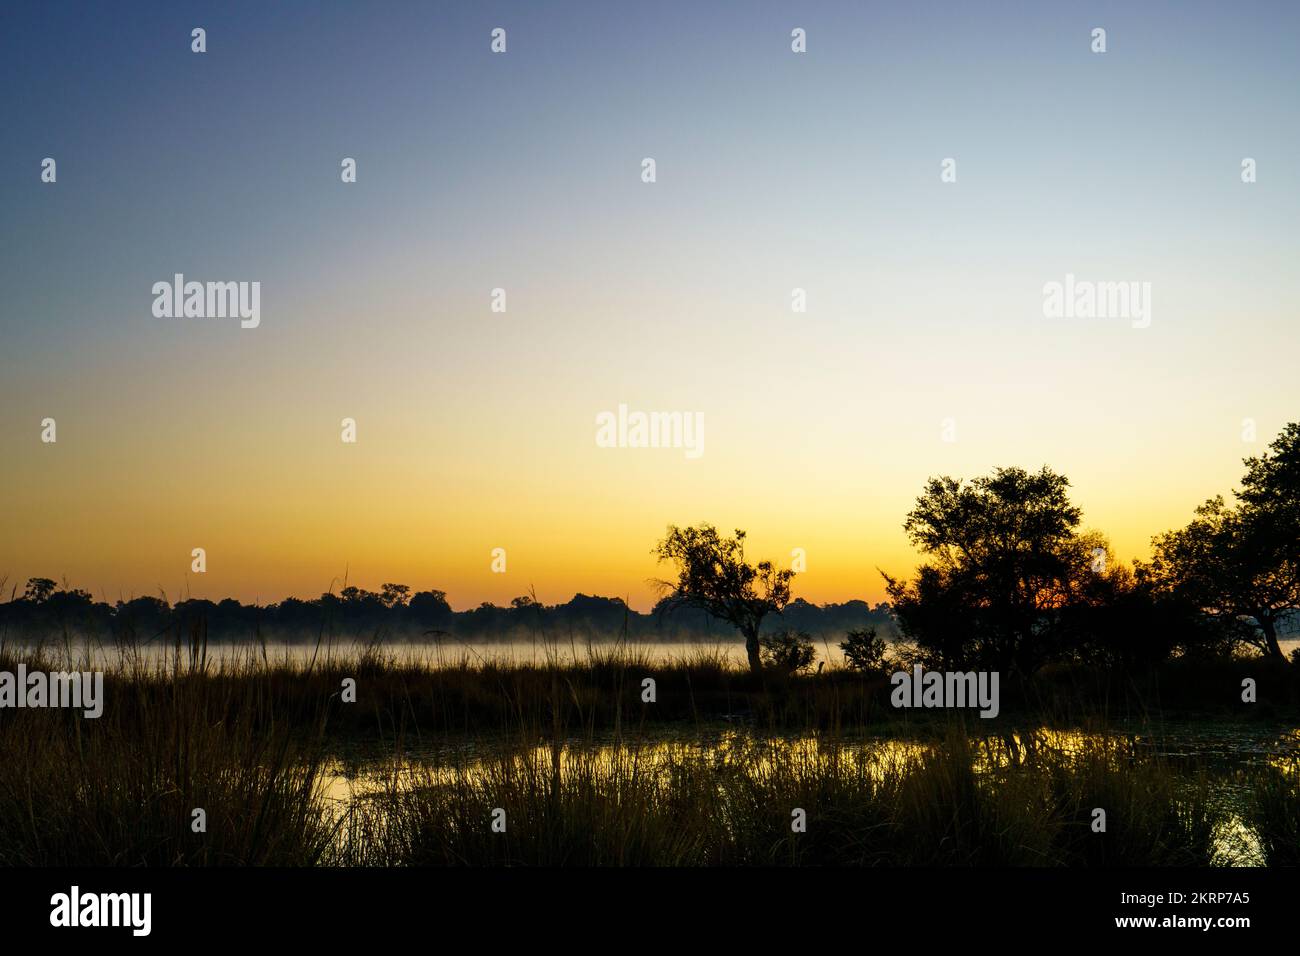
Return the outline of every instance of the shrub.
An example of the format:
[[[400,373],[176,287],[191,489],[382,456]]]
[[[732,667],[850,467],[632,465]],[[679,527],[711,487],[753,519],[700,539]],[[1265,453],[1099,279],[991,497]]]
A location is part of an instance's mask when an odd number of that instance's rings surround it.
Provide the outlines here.
[[[887,647],[885,640],[878,636],[874,628],[848,630],[845,640],[839,645],[844,654],[847,666],[854,670],[869,673],[883,673],[889,668],[885,658]]]
[[[787,629],[760,638],[761,658],[765,666],[791,673],[795,673],[809,667],[814,660],[816,655],[810,636],[802,631]]]

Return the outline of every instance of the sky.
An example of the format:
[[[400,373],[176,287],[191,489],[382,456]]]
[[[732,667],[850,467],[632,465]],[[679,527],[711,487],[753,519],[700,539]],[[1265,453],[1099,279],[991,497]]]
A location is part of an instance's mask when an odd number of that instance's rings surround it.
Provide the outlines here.
[[[901,526],[928,476],[976,477],[1006,464],[1063,471],[1087,526],[1106,532],[1121,559],[1145,557],[1151,535],[1185,523],[1203,499],[1232,490],[1250,456],[1300,413],[1295,331],[1300,314],[1300,6],[1287,3],[170,3],[118,5],[16,2],[0,10],[0,78],[8,100],[0,135],[0,578],[55,577],[110,601],[145,594],[268,601],[390,581],[445,590],[457,609],[532,592],[548,604],[587,592],[653,603],[654,545],[671,523],[748,529],[749,555],[788,565],[796,547],[807,556],[793,593],[816,603],[884,597],[880,571],[907,575],[919,561]],[[260,322],[155,316],[153,286],[179,272],[189,280],[260,282]],[[618,407],[702,416],[704,449],[600,447],[595,421]],[[1044,286],[1065,279],[1149,284],[1149,324],[1123,317],[1045,317]],[[191,52],[193,28],[206,29],[206,53]],[[806,53],[791,51],[793,29],[806,30]],[[341,181],[343,158],[356,160],[356,182]],[[206,550],[206,572],[191,571],[193,548]],[[506,30],[506,53],[489,49],[496,27]],[[55,183],[41,181],[46,156],[57,160]],[[1242,182],[1242,159],[1255,159],[1256,182]],[[356,442],[342,441],[342,419],[356,420]],[[1106,53],[1092,52],[1094,28],[1106,30]],[[56,420],[56,442],[42,442],[43,419]],[[506,312],[492,311],[493,289],[506,290]]]

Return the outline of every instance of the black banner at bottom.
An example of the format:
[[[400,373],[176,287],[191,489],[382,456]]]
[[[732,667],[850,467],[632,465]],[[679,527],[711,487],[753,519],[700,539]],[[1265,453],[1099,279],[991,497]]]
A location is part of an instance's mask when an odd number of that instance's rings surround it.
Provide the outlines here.
[[[0,869],[0,903],[5,939],[76,937],[78,942],[256,942],[319,944],[376,939],[376,933],[445,931],[487,933],[493,945],[561,938],[651,941],[687,931],[692,944],[712,937],[731,946],[747,942],[772,944],[774,934],[836,932],[867,933],[873,941],[1013,940],[1137,935],[1183,941],[1194,935],[1227,942],[1235,934],[1294,926],[1292,874],[1277,869],[981,870],[931,869],[563,869],[367,870],[297,869],[85,869]]]

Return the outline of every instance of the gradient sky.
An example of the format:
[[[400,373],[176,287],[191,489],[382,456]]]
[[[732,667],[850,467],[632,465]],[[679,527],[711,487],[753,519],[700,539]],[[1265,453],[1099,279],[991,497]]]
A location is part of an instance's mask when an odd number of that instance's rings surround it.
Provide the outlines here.
[[[582,590],[651,604],[652,547],[670,522],[749,528],[753,557],[808,553],[794,593],[817,602],[884,596],[878,568],[906,574],[918,561],[900,526],[927,476],[1047,464],[1068,475],[1088,526],[1107,532],[1121,558],[1143,557],[1152,534],[1186,522],[1199,501],[1234,487],[1242,464],[1300,412],[1296,333],[1300,310],[1300,6],[1289,3],[467,3],[6,4],[0,15],[0,203],[5,241],[0,258],[0,577],[62,576],[108,600],[148,593],[267,601],[318,594],[340,578],[376,590],[384,580],[445,589],[458,609],[535,590],[549,604]],[[261,281],[262,327],[243,331],[236,320],[154,318],[151,286],[179,271],[191,279]],[[1044,319],[1042,285],[1065,276],[1152,283],[1153,321]],[[706,453],[596,447],[595,416],[623,402],[637,409],[704,413]],[[489,53],[490,29],[508,30],[508,54]],[[191,548],[207,549],[208,573],[189,574]],[[58,444],[40,443],[40,419],[58,420]],[[341,158],[357,158],[358,183],[340,183]],[[190,53],[192,27],[207,28],[208,53]],[[341,418],[358,420],[358,444],[340,442]],[[492,288],[507,288],[509,312],[489,311]],[[1241,158],[1257,159],[1259,182],[1240,182]],[[808,53],[790,52],[791,28],[807,29]],[[1108,30],[1108,53],[1090,52],[1091,29]],[[40,161],[57,159],[58,183],[40,183]],[[490,573],[492,548],[507,549],[507,574]],[[792,288],[807,289],[808,313],[790,312]],[[957,159],[958,182],[939,182],[943,158]],[[658,183],[640,182],[645,156],[657,159]],[[1242,442],[1242,419],[1256,420],[1259,442]],[[957,441],[940,440],[946,417],[956,419]]]

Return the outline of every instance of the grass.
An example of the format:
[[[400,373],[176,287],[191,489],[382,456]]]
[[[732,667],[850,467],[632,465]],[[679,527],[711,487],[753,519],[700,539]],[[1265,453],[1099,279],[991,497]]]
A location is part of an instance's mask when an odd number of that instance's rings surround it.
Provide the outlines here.
[[[1264,861],[1271,866],[1300,866],[1300,758],[1293,757],[1276,766],[1267,767],[1260,773],[1252,790],[1249,805],[1250,822],[1258,836]]]
[[[131,707],[120,707],[110,698],[100,719],[84,721],[79,712],[50,710],[6,711],[0,721],[0,865],[309,865],[319,861],[332,839],[331,826],[317,796],[322,760],[320,748],[298,741],[259,705],[259,688],[250,685],[237,700],[228,695],[228,688],[192,678],[140,686]],[[205,832],[195,832],[195,808],[206,812]]]
[[[312,865],[331,847],[335,826],[319,801],[319,786],[324,759],[324,708],[317,705],[314,720],[303,709],[288,722],[279,714],[285,698],[276,688],[286,675],[247,664],[225,671],[212,667],[202,653],[179,654],[168,668],[147,667],[129,652],[105,678],[103,714],[94,720],[73,709],[4,709],[0,715],[0,866]],[[21,656],[28,670],[60,670],[69,663],[43,650]],[[20,659],[12,647],[0,648],[0,670],[14,671]]]
[[[413,775],[391,776],[383,789],[357,802],[340,862],[367,865],[825,865],[1044,866],[1210,864],[1216,861],[1215,826],[1203,779],[1183,777],[1161,761],[1107,744],[1089,743],[1080,755],[1043,751],[1031,759],[990,765],[978,757],[966,736],[955,732],[937,745],[913,752],[854,747],[835,742],[757,739],[742,735],[720,750],[666,744],[593,748],[524,748],[496,754],[472,766],[422,768]],[[1106,833],[1092,832],[1091,808],[1108,807]],[[795,833],[793,813],[802,810],[807,828]],[[496,809],[504,810],[504,833],[492,827]]]
[[[1067,707],[990,722],[946,714],[911,721],[912,746],[870,735],[889,726],[888,683],[835,669],[806,677],[753,676],[708,653],[669,664],[606,651],[584,660],[510,664],[460,660],[434,670],[371,650],[349,661],[325,657],[306,667],[253,659],[217,665],[198,647],[180,648],[166,667],[147,666],[130,654],[105,678],[105,714],[94,721],[68,710],[2,710],[0,718],[0,865],[592,865],[801,865],[1088,866],[1222,863],[1217,837],[1231,820],[1212,798],[1205,769],[1163,759],[1123,738],[1084,734],[1062,747],[1037,728],[1059,723]],[[1297,774],[1260,774],[1248,814],[1269,863],[1296,862]],[[363,797],[340,803],[325,791],[333,761],[358,747],[391,760]],[[50,655],[24,654],[28,670],[60,668]],[[644,676],[657,680],[656,703],[640,700]],[[340,699],[344,678],[357,681],[357,703]],[[0,648],[0,670],[15,670],[18,657]],[[1094,808],[1106,809],[1106,832],[1093,831]],[[193,809],[206,810],[206,832],[193,830]],[[505,810],[505,832],[492,829],[495,808]],[[794,810],[805,813],[806,830],[791,830]]]

